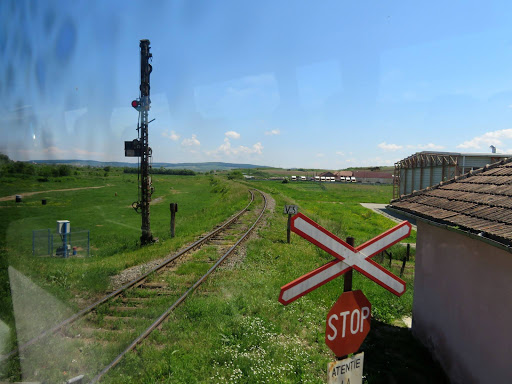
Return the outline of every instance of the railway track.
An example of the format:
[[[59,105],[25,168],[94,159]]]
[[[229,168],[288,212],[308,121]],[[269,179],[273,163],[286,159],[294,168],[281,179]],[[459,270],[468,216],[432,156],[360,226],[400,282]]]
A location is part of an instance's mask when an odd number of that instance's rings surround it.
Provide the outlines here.
[[[176,254],[169,257],[157,266],[58,324],[19,346],[14,350],[0,357],[0,364],[7,362],[11,358],[19,356],[24,380],[51,382],[65,382],[70,378],[83,376],[80,382],[96,383],[122,360],[124,356],[130,352],[161,325],[177,306],[183,302],[201,283],[235,251],[257,225],[266,209],[267,201],[265,195],[258,191],[257,196],[250,190],[251,198],[247,206],[227,221]]]

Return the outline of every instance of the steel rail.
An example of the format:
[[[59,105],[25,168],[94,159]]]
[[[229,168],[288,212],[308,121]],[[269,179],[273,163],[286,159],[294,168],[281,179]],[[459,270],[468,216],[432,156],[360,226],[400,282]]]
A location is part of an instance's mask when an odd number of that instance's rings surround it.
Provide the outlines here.
[[[165,321],[175,308],[185,300],[188,295],[196,289],[199,285],[203,283],[206,279],[239,245],[253,230],[259,222],[265,211],[267,206],[267,200],[265,195],[261,191],[257,191],[262,195],[264,203],[263,209],[253,224],[227,252],[199,279],[179,298],[155,321],[142,333],[122,352],[108,365],[89,382],[90,384],[97,383],[104,375],[118,364],[126,354],[132,350],[145,339],[164,321]]]
[[[250,207],[254,200],[254,194],[250,189],[251,198],[248,205],[218,228],[210,232],[184,249],[168,258],[154,268],[142,275],[132,280],[94,303],[83,309],[49,329],[43,332],[37,336],[20,345],[5,355],[0,355],[0,363],[10,358],[49,335],[55,334],[65,326],[74,322],[95,309],[100,305],[118,296],[128,289],[144,281],[147,277],[163,268],[173,261],[195,248],[204,243],[238,219]]]

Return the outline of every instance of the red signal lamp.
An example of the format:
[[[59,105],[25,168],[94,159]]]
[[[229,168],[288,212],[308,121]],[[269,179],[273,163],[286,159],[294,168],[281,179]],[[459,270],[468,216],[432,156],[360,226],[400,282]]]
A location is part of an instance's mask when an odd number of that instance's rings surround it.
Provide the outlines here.
[[[134,100],[131,102],[131,106],[136,109],[138,109],[140,106],[140,102],[138,100]]]

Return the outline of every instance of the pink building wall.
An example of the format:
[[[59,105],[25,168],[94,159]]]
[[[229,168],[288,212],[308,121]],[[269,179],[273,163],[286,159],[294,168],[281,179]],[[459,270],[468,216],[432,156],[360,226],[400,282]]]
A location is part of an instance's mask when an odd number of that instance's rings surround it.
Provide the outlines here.
[[[512,254],[479,240],[429,224],[418,220],[412,332],[430,349],[453,383],[512,383]]]

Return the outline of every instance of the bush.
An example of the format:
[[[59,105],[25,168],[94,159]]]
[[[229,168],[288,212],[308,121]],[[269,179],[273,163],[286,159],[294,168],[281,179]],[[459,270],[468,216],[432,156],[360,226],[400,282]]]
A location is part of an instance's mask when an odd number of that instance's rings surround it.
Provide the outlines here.
[[[0,153],[0,164],[7,164],[11,162],[11,161],[7,155]]]
[[[62,177],[63,176],[70,176],[72,172],[72,167],[68,165],[59,165],[57,168],[57,170],[58,176]]]
[[[13,174],[17,174],[34,175],[35,173],[35,168],[33,164],[28,163],[24,162],[17,161],[15,162],[11,162],[7,164],[7,169],[9,173]]]
[[[243,179],[243,175],[241,171],[239,170],[234,170],[230,172],[229,172],[227,176],[229,180],[239,179]]]

